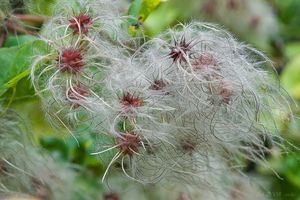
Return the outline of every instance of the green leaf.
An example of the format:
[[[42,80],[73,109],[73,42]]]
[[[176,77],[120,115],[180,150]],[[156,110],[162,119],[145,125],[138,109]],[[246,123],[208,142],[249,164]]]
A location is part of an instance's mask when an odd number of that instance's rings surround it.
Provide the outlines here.
[[[9,81],[9,77],[8,76],[10,72],[13,61],[16,56],[18,49],[17,47],[14,47],[10,48],[1,48],[0,51],[0,85],[3,86],[8,79]]]
[[[12,108],[18,115],[23,120],[27,127],[30,127],[30,132],[34,139],[35,143],[39,143],[41,137],[48,135],[57,134],[61,136],[61,135],[65,135],[65,134],[64,130],[53,130],[53,129],[44,116],[44,112],[39,97],[34,97],[36,98],[32,98],[28,101],[24,102],[23,99],[24,98],[20,99],[20,103],[14,104]],[[24,79],[17,85],[22,84],[23,80],[25,82],[29,80]],[[22,90],[25,88],[23,87],[18,87],[16,88]],[[22,91],[17,91],[17,93],[19,92],[22,96]],[[27,92],[26,90],[25,93]]]
[[[30,3],[29,7],[31,12],[50,16],[51,14],[52,16],[53,8],[54,3],[55,5],[56,0],[31,0]]]
[[[41,138],[40,141],[41,146],[51,152],[52,155],[56,158],[58,158],[66,161],[67,159],[68,161],[69,154],[69,150],[67,146],[62,139],[58,138],[54,136],[45,136]]]
[[[292,42],[285,45],[285,51],[288,58],[291,59],[298,55],[300,55],[300,42]]]
[[[290,183],[291,183],[298,188],[300,188],[300,178],[299,159],[299,154],[296,154],[292,153],[287,155],[286,155],[282,158],[281,163],[282,172]]]
[[[85,161],[84,165],[92,172],[94,176],[98,176],[99,177],[103,175],[104,171],[104,169],[101,163],[95,158],[90,156],[86,158]]]
[[[300,55],[297,56],[287,64],[283,72],[282,73],[281,78],[282,84],[284,87],[294,98],[299,99],[300,99]]]
[[[279,0],[274,0],[274,1],[276,8],[277,15],[280,22],[281,28],[281,33],[284,37],[294,39],[296,38],[299,39],[300,27],[299,29],[300,23],[300,11],[299,13],[300,5],[300,1],[298,0],[283,0],[285,1]]]
[[[140,11],[139,13],[139,17],[140,16],[142,21],[145,21],[152,11],[157,8],[158,5],[160,4],[161,0],[144,0]]]
[[[30,72],[30,67],[32,62],[36,55],[45,54],[47,44],[42,41],[39,40],[26,43],[18,47],[16,46],[8,48],[4,48],[0,49],[0,70],[1,68],[0,77],[0,97],[10,88],[15,88],[16,86],[22,79],[27,78]],[[29,84],[29,81],[26,82]]]
[[[168,1],[170,2],[163,3],[156,9],[152,12],[152,14],[148,16],[146,22],[145,20],[144,26],[148,35],[152,36],[160,33],[166,29],[174,24],[175,21],[176,23],[178,18],[179,19],[182,13],[182,9],[179,9],[179,7],[175,5],[172,1]]]
[[[160,4],[161,0],[134,0],[131,4],[128,10],[128,16],[130,17],[126,26],[130,35],[136,35],[138,29],[141,23],[142,24],[144,22],[154,9]]]
[[[140,12],[143,1],[144,0],[134,0],[131,4],[128,10],[128,15],[133,17],[138,18],[139,12]]]
[[[8,47],[17,46],[31,42],[34,42],[32,41],[37,40],[37,37],[29,35],[9,35],[6,39],[4,43],[3,47]]]

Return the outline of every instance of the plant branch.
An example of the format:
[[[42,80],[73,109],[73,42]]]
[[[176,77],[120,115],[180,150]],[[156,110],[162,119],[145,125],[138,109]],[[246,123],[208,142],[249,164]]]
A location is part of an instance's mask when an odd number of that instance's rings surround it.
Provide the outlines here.
[[[30,35],[34,35],[35,36],[39,34],[33,31],[28,30],[25,28],[17,24],[10,20],[7,20],[5,24],[6,28],[10,31],[20,33],[22,33]]]
[[[30,22],[39,24],[43,24],[47,19],[47,17],[43,16],[32,15],[24,14],[15,14],[14,17],[18,20],[26,22]]]
[[[4,43],[7,36],[7,32],[2,28],[0,31],[0,49],[2,47]]]

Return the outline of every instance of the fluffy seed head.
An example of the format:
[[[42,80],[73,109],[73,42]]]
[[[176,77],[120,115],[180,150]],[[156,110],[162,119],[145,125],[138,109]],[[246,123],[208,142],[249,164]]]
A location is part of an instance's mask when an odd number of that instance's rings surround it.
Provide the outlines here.
[[[90,16],[89,16],[85,14],[81,13],[80,15],[76,16],[69,20],[69,26],[73,31],[73,35],[80,33],[85,34],[87,34],[89,30],[88,25],[92,23],[91,22]]]
[[[59,67],[62,72],[66,71],[70,73],[75,73],[79,72],[84,65],[83,59],[81,53],[79,49],[71,48],[65,48],[61,53],[58,59],[57,59],[59,62]]]

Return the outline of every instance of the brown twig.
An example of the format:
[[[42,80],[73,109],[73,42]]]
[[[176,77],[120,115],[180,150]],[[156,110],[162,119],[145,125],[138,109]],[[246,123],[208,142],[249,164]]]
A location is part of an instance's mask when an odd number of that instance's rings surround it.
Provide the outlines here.
[[[43,24],[47,19],[47,17],[43,16],[32,15],[24,14],[15,14],[14,17],[18,20],[26,22],[30,22],[39,24]]]
[[[0,31],[0,49],[2,47],[4,43],[7,36],[7,32],[2,28]]]
[[[30,35],[34,35],[34,36],[38,35],[38,33],[33,31],[28,30],[21,26],[15,23],[11,20],[7,20],[5,24],[5,27],[10,31],[18,33],[22,33]]]

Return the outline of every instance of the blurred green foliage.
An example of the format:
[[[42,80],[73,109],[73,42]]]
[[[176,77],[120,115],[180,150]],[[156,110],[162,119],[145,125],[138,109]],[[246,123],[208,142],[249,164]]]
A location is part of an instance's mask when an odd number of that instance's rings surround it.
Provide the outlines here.
[[[275,7],[277,13],[278,19],[279,24],[280,22],[281,28],[281,32],[286,39],[300,39],[300,12],[299,14],[300,6],[300,1],[296,0],[273,0],[273,4]]]

